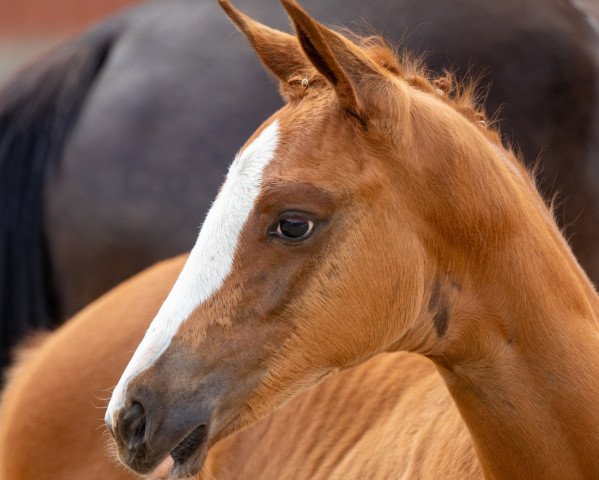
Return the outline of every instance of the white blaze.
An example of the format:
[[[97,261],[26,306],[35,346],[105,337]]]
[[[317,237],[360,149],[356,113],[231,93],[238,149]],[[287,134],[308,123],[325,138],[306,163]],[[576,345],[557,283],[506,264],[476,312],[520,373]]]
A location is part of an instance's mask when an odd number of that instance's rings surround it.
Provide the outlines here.
[[[208,213],[192,251],[169,295],[158,312],[116,386],[106,412],[106,422],[111,424],[114,416],[124,405],[127,388],[131,380],[152,365],[168,347],[180,326],[198,306],[216,292],[230,273],[239,236],[254,205],[255,200],[259,193],[264,169],[274,157],[279,135],[278,121],[274,121],[262,131],[255,140],[236,156],[229,169],[226,180]]]

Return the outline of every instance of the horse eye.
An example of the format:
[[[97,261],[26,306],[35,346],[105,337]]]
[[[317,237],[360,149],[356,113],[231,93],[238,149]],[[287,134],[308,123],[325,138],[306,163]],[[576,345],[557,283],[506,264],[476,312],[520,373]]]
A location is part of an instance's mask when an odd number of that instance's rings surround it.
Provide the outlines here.
[[[314,221],[299,217],[285,217],[278,222],[275,234],[282,238],[295,241],[307,238],[312,232],[314,225]]]

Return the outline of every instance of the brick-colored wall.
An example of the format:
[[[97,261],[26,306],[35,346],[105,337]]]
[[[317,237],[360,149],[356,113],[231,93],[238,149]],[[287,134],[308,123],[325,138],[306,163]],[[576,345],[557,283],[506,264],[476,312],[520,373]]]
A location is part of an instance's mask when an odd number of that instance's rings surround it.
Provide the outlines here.
[[[27,36],[47,35],[56,32],[72,32],[80,30],[99,18],[131,4],[136,3],[136,0],[1,0],[0,5],[0,36]]]
[[[99,19],[125,7],[139,2],[141,0],[0,0],[0,86],[14,74],[19,69],[58,43],[67,39]]]

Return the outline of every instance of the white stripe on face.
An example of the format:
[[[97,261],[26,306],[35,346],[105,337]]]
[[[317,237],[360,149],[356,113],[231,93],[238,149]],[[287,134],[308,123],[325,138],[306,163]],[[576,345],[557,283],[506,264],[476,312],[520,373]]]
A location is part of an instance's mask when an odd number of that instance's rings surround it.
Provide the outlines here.
[[[114,414],[124,407],[127,388],[131,380],[152,365],[168,347],[180,326],[200,304],[206,300],[218,290],[230,272],[239,236],[254,205],[255,200],[260,191],[263,172],[265,168],[274,157],[278,143],[279,131],[278,121],[274,121],[262,131],[254,141],[238,154],[230,167],[225,181],[205,220],[196,243],[173,288],[154,319],[124,372],[112,395],[105,417],[107,424],[112,425]]]

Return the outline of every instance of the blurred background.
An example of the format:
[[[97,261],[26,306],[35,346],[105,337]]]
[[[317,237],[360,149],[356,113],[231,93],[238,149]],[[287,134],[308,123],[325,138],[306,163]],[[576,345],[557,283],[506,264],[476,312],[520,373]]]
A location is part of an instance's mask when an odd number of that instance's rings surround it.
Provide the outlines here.
[[[137,0],[1,0],[0,5],[0,84],[4,83],[11,74],[57,44],[84,29],[98,19],[139,1]]]

